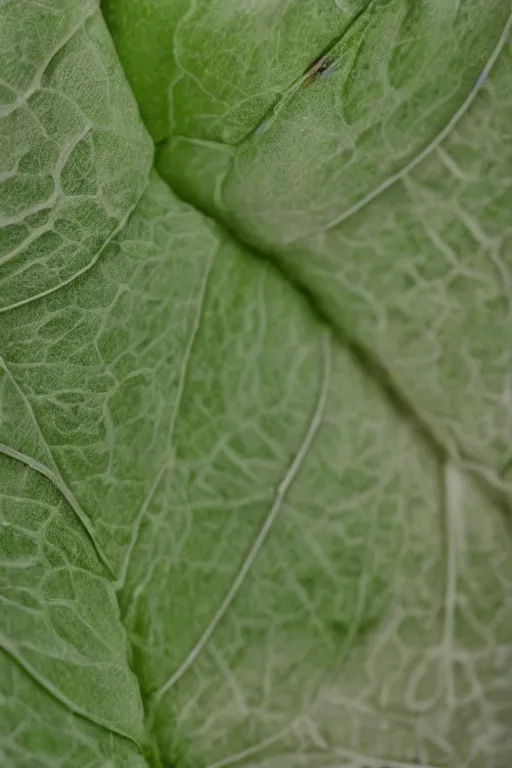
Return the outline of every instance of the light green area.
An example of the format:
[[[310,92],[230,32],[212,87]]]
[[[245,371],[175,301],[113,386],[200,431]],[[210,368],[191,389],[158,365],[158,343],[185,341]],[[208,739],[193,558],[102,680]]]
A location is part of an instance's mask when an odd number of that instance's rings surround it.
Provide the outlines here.
[[[511,387],[512,347],[508,341],[512,318],[511,232],[510,227],[512,156],[510,148],[512,50],[508,41],[512,21],[510,2],[467,0],[461,3],[403,2],[374,2],[332,49],[333,72],[293,91],[266,122],[266,131],[254,133],[229,156],[194,136],[171,139],[158,151],[158,168],[184,198],[221,217],[240,237],[271,256],[311,292],[328,319],[387,368],[395,384],[429,428],[454,455],[461,456],[497,488],[509,492],[512,430]]]
[[[68,709],[50,696],[28,675],[3,652],[0,656],[0,761],[3,768],[147,768],[147,764],[134,744],[71,713]]]
[[[139,104],[146,124],[155,141],[161,141],[173,134],[235,144],[256,126],[261,115],[274,106],[317,57],[342,35],[356,16],[369,4],[369,0],[320,0],[306,3],[302,0],[223,0],[219,2],[176,0],[104,0],[102,7],[115,40],[118,52]]]
[[[508,228],[510,158],[510,54],[504,33],[510,8],[503,2],[223,0],[105,2],[117,55],[95,2],[13,2],[0,5],[0,303],[0,703],[0,763],[10,768],[218,768],[230,765],[271,768],[501,768],[512,763],[512,547],[507,486],[501,481],[510,457]],[[302,74],[327,49],[332,69],[304,82]],[[294,280],[310,292],[325,318],[321,320]],[[156,173],[144,123],[158,146]],[[486,87],[474,87],[483,66],[490,70]]]
[[[0,9],[0,97],[1,101],[0,146],[0,313],[54,291],[86,270],[97,260],[106,241],[130,214],[143,191],[151,163],[152,147],[138,119],[136,106],[123,78],[110,37],[98,12],[93,13],[96,3],[65,0],[48,3],[6,0]]]
[[[129,667],[130,652],[121,623],[114,591],[82,526],[57,489],[46,478],[23,462],[9,458],[0,452],[2,486],[0,494],[0,515],[1,607],[0,634],[2,647],[31,677],[71,710],[111,729],[137,739],[142,739],[142,707],[136,680]]]

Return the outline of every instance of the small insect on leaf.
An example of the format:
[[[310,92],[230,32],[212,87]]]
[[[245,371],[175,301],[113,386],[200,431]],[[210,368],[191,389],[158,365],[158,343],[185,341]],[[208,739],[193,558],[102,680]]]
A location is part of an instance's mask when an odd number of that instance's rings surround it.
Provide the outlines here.
[[[327,79],[331,77],[335,72],[337,68],[337,66],[336,62],[331,62],[325,69],[324,68],[320,74],[322,78]]]
[[[318,58],[310,67],[306,72],[303,79],[303,84],[309,84],[320,75],[331,69],[332,64],[325,55]]]

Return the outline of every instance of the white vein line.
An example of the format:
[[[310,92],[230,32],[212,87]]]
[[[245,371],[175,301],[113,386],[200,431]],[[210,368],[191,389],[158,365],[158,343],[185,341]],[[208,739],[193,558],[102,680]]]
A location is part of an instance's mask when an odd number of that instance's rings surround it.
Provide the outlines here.
[[[129,219],[139,204],[143,196],[147,190],[151,169],[149,167],[144,185],[133,204],[127,209],[125,213],[119,221],[116,227],[112,230],[103,243],[86,264],[71,275],[60,282],[38,293],[31,295],[7,305],[0,306],[0,314],[13,310],[39,300],[58,291],[76,280],[93,268],[99,260],[103,253],[125,227]],[[32,240],[28,237],[25,245],[28,247],[32,242],[36,242],[37,238],[41,233],[39,232],[36,238]],[[43,234],[47,231],[52,231],[49,229],[44,229]]]
[[[19,665],[30,678],[51,696],[67,708],[70,712],[78,715],[87,721],[106,730],[111,734],[117,734],[126,738],[140,748],[140,738],[143,734],[133,734],[112,722],[96,716],[91,712],[77,704],[64,693],[55,686],[49,678],[39,672],[37,668],[28,661],[19,650],[17,646],[11,644],[9,639],[4,637],[3,632],[0,636],[0,647],[10,659]]]
[[[127,549],[125,557],[121,565],[119,576],[113,584],[114,589],[117,593],[124,587],[127,573],[132,554],[139,536],[140,527],[145,516],[148,508],[161,481],[165,472],[169,466],[167,459],[159,470],[144,500],[141,505],[133,524],[132,533]]]
[[[312,445],[322,421],[328,394],[330,378],[331,359],[330,338],[326,332],[323,339],[324,353],[324,366],[321,387],[316,407],[307,432],[300,447],[277,490],[273,505],[236,577],[205,631],[194,647],[180,666],[174,673],[153,695],[154,705],[157,705],[166,692],[181,678],[199,656],[228,610],[240,589],[272,527],[282,507],[284,499]]]
[[[181,368],[175,407],[172,414],[169,430],[169,440],[172,440],[175,428],[175,424],[179,413],[188,374],[188,369],[194,344],[201,324],[206,298],[207,287],[215,256],[218,252],[220,244],[217,240],[214,249],[209,261],[200,288],[198,306],[188,344],[186,348],[182,366]]]
[[[43,433],[31,402],[11,372],[9,367],[0,354],[0,370],[3,370],[21,399],[23,404],[26,409],[43,447],[47,452],[47,456],[50,460],[51,467],[47,467],[37,460],[5,444],[0,444],[0,452],[24,463],[48,478],[61,493],[73,510],[89,536],[96,554],[110,575],[114,575],[113,570],[105,553],[96,540],[94,529],[91,519],[82,507],[64,478],[53,456],[52,450]]]
[[[218,244],[209,260],[200,288],[198,300],[198,305],[188,343],[186,347],[180,372],[176,401],[171,417],[168,440],[168,452],[170,449],[185,387],[192,350],[200,327],[205,303],[207,286],[215,255],[218,250]],[[171,465],[170,456],[167,454],[143,503],[138,513],[133,526],[132,534],[125,558],[122,564],[119,577],[115,585],[116,590],[121,589],[124,585],[132,553],[138,538],[140,527],[156,490],[166,471]]]
[[[23,223],[29,217],[42,211],[54,210],[62,194],[62,188],[60,183],[63,170],[73,153],[84,140],[93,135],[96,127],[85,117],[84,124],[81,130],[74,136],[72,140],[61,149],[59,156],[52,170],[52,177],[55,185],[53,191],[43,203],[30,206],[24,209],[17,215],[0,216],[0,228]],[[37,240],[40,235],[52,230],[56,222],[52,221],[35,232],[33,237],[28,236],[21,246],[8,253],[2,259],[0,266],[7,264],[26,249],[29,245]]]
[[[113,571],[102,549],[96,541],[94,528],[89,518],[84,511],[74,495],[61,476],[36,460],[31,457],[8,446],[0,442],[0,453],[15,460],[19,461],[48,479],[61,494],[70,506],[85,530],[88,536],[92,546],[98,558],[107,571],[110,576],[114,576]]]
[[[327,743],[321,753],[317,754],[309,753],[310,757],[318,757],[325,758],[332,754],[345,759],[349,759],[352,763],[367,766],[367,768],[440,768],[442,767],[429,763],[411,763],[369,756],[343,749],[332,749]],[[209,765],[208,768],[223,768],[235,764],[248,757],[251,757],[264,748],[271,745],[287,734],[292,730],[292,726],[289,726],[273,736],[263,741],[256,746],[247,749],[229,757],[220,760]]]
[[[328,231],[339,225],[358,212],[405,176],[425,159],[443,142],[470,108],[476,96],[480,92],[503,49],[506,43],[512,27],[512,9],[497,43],[487,62],[476,80],[468,96],[446,125],[426,147],[398,172],[390,176],[371,192],[347,209],[338,217],[322,228],[315,229],[294,239],[286,241],[287,246],[298,240],[310,236],[318,232]]]
[[[293,723],[279,731],[275,734],[256,745],[248,748],[242,751],[208,765],[207,768],[223,768],[235,764],[248,757],[251,757],[260,752],[266,747],[271,745],[278,741],[283,737],[288,735],[292,731]]]
[[[470,473],[476,474],[480,477],[487,483],[501,492],[507,494],[512,493],[512,483],[503,480],[492,467],[485,466],[472,461],[460,456],[457,450],[452,450],[454,460],[458,460],[460,467]]]
[[[454,637],[455,629],[454,624],[457,601],[457,574],[459,549],[463,532],[464,482],[460,469],[453,462],[448,459],[445,470],[445,513],[446,519],[445,534],[447,538],[446,545],[446,590],[445,599],[444,622],[443,654],[446,662],[445,678],[447,701],[448,705],[453,709],[455,708],[455,688],[452,663],[454,654]]]
[[[54,59],[61,50],[66,47],[73,37],[83,29],[87,23],[98,11],[98,0],[94,0],[89,5],[85,4],[85,15],[79,18],[76,24],[68,29],[64,36],[58,40],[56,46],[52,48],[36,70],[29,85],[20,93],[15,101],[7,105],[0,105],[0,117],[6,117],[26,103],[39,88],[43,77]],[[6,3],[1,2],[0,7]]]
[[[103,252],[123,229],[146,191],[149,181],[149,175],[153,166],[151,165],[147,170],[145,183],[133,204],[126,210],[125,215],[120,218],[118,223],[106,238],[104,242],[94,254],[89,262],[64,280],[36,294],[29,296],[7,305],[0,306],[0,314],[10,311],[48,296],[73,282],[92,268],[100,258]],[[41,70],[36,72],[32,84],[22,96],[21,100],[10,106],[12,110],[17,109],[32,96],[40,86],[40,79],[54,58],[86,24],[98,11],[98,3],[94,2],[83,18],[69,32],[50,53]],[[25,240],[20,254],[43,234],[52,228],[48,227],[39,231]],[[144,130],[145,139],[148,135]]]
[[[341,757],[356,761],[360,764],[368,767],[366,768],[440,768],[439,766],[429,763],[413,763],[405,762],[384,758],[376,758],[348,750],[344,749],[334,749],[334,754]]]

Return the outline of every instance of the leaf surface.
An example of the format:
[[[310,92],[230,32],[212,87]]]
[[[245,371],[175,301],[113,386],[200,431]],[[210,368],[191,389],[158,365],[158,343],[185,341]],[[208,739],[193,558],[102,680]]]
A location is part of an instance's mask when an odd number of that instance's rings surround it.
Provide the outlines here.
[[[103,9],[116,49],[96,3],[25,1],[0,5],[1,76],[0,169],[0,583],[2,651],[0,757],[10,767],[208,768],[236,765],[276,768],[503,768],[512,760],[512,548],[507,477],[510,448],[508,255],[510,66],[508,3],[473,0],[442,4],[388,0],[310,3],[287,1],[105,2]]]

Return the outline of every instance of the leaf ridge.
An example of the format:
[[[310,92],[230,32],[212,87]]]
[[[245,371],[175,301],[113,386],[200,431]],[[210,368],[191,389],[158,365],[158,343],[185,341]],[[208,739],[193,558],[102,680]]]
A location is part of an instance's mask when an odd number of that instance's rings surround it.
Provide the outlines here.
[[[85,15],[81,16],[78,22],[59,40],[57,44],[49,53],[46,59],[37,70],[29,86],[23,90],[16,100],[9,104],[9,108],[5,110],[0,108],[0,117],[8,116],[11,112],[17,109],[24,103],[39,89],[42,78],[52,63],[54,59],[66,45],[85,25],[88,20],[96,13],[99,4],[97,0],[89,1],[84,2],[85,10]]]
[[[323,227],[312,229],[305,233],[301,233],[300,237],[285,240],[284,244],[288,246],[302,239],[331,230],[346,221],[407,175],[441,145],[467,112],[489,76],[506,44],[512,28],[512,9],[495,47],[467,97],[442,130],[432,139],[430,143],[407,164],[397,172],[386,179],[373,190],[347,209],[341,214]]]
[[[0,314],[13,310],[44,298],[67,286],[85,274],[96,265],[105,250],[125,227],[132,214],[137,207],[147,188],[152,167],[149,167],[147,175],[146,182],[132,206],[129,208],[117,226],[112,231],[101,246],[92,257],[89,262],[69,277],[57,284],[52,286],[41,292],[4,306],[0,306]]]
[[[167,692],[188,670],[205,647],[229,608],[233,602],[258,555],[282,507],[285,497],[310,449],[322,422],[324,412],[326,406],[331,375],[331,335],[324,332],[323,339],[323,369],[320,390],[315,409],[305,436],[276,492],[273,504],[232,584],[202,635],[186,658],[173,674],[152,696],[151,707],[153,714],[163,697]]]
[[[102,564],[110,575],[113,576],[112,569],[104,553],[96,542],[91,524],[88,516],[84,511],[62,475],[41,429],[31,403],[11,372],[3,357],[0,355],[0,368],[3,368],[22,400],[35,427],[37,434],[48,454],[52,467],[46,467],[43,463],[32,457],[5,444],[0,443],[0,452],[25,464],[32,469],[47,477],[63,496],[73,510],[84,530]]]
[[[28,674],[32,680],[54,699],[64,706],[72,713],[95,725],[103,728],[108,732],[121,736],[128,739],[138,747],[141,747],[134,737],[129,733],[117,728],[110,723],[94,717],[86,710],[79,707],[69,699],[56,687],[53,684],[38,673],[36,668],[29,663],[2,637],[1,640],[1,647],[11,660]]]
[[[142,522],[156,490],[166,470],[170,468],[172,461],[172,441],[188,374],[188,368],[193,349],[202,320],[208,284],[214,259],[219,247],[219,242],[209,260],[200,288],[199,294],[198,307],[180,371],[178,387],[175,406],[171,415],[168,438],[168,450],[171,454],[166,456],[144,501],[138,513],[133,526],[132,534],[125,558],[120,569],[120,574],[114,585],[116,590],[123,589],[132,553],[136,545]]]

